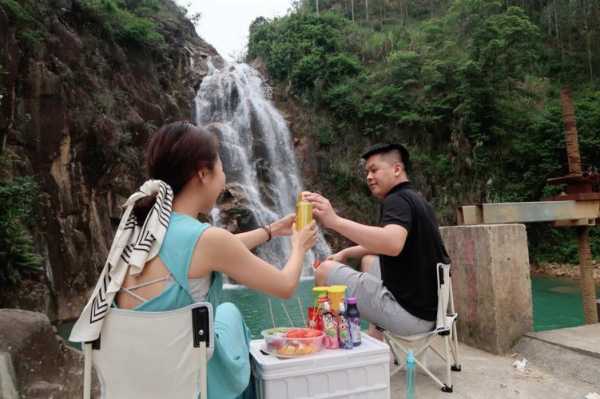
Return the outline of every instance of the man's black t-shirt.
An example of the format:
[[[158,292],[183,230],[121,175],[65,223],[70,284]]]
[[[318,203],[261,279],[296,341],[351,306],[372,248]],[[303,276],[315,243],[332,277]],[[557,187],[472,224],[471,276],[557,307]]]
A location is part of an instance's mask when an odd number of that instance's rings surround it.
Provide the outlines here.
[[[433,209],[429,203],[418,193],[414,190],[409,182],[403,182],[391,189],[382,202],[380,217],[380,226],[395,224],[404,227],[408,232],[405,244],[399,256],[380,256],[382,281],[403,308],[415,316],[427,321],[435,321],[437,309],[436,266],[438,262],[449,263],[449,259],[443,243]]]

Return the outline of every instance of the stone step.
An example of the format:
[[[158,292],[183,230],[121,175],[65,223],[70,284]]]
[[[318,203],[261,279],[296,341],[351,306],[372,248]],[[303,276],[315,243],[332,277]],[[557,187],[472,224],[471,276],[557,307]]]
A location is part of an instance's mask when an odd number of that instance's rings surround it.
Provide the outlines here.
[[[513,349],[519,353],[535,366],[549,370],[554,375],[567,378],[571,378],[594,385],[600,386],[600,324],[594,324],[577,327],[529,333],[524,335]]]

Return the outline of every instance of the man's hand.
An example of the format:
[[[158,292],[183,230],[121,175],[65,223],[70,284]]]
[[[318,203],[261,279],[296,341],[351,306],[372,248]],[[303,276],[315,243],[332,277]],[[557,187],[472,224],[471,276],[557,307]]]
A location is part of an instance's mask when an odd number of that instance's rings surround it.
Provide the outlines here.
[[[292,227],[295,220],[295,214],[291,213],[280,219],[276,221],[271,224],[271,231],[273,236],[288,236],[292,234]]]
[[[313,214],[320,224],[327,228],[331,228],[335,224],[339,217],[334,210],[329,200],[319,194],[308,192],[303,192],[302,197],[313,205]]]
[[[346,263],[347,259],[347,257],[344,252],[344,250],[342,250],[338,252],[328,256],[327,259],[328,260],[336,261],[337,262],[342,263]]]

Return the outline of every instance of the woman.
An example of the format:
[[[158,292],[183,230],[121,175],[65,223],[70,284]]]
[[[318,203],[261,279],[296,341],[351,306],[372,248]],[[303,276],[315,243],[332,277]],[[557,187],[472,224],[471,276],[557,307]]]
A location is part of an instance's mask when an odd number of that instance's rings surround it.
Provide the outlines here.
[[[298,285],[305,253],[315,244],[317,231],[315,222],[298,232],[292,228],[293,214],[261,228],[237,235],[197,220],[199,214],[208,214],[225,186],[225,177],[218,153],[218,143],[215,136],[203,129],[187,122],[175,122],[162,127],[151,139],[148,145],[146,159],[149,178],[164,181],[172,188],[174,196],[169,224],[158,256],[149,261],[140,275],[127,275],[116,298],[116,305],[121,308],[143,311],[161,311],[174,309],[201,301],[219,302],[216,298],[222,287],[219,276],[224,273],[247,287],[280,298],[290,298]],[[240,313],[233,304],[221,304],[216,308],[214,325],[217,344],[208,369],[209,398],[227,399],[237,397],[248,385],[250,371],[248,349],[249,336]],[[284,267],[279,269],[252,254],[251,249],[275,236],[292,235],[292,251]],[[153,197],[137,201],[134,211],[139,221],[143,221],[153,204]],[[219,345],[218,340],[227,340],[229,345]],[[230,342],[240,342],[236,346]]]

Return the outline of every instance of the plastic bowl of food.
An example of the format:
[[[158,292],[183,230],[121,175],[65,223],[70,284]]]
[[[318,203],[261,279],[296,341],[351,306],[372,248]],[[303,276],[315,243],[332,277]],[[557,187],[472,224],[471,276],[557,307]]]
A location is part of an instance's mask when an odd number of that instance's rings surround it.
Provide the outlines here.
[[[325,332],[309,328],[300,328],[281,327],[277,328],[273,328],[261,331],[265,341],[266,351],[278,357],[295,357],[302,356],[318,352],[322,349],[322,343]]]

